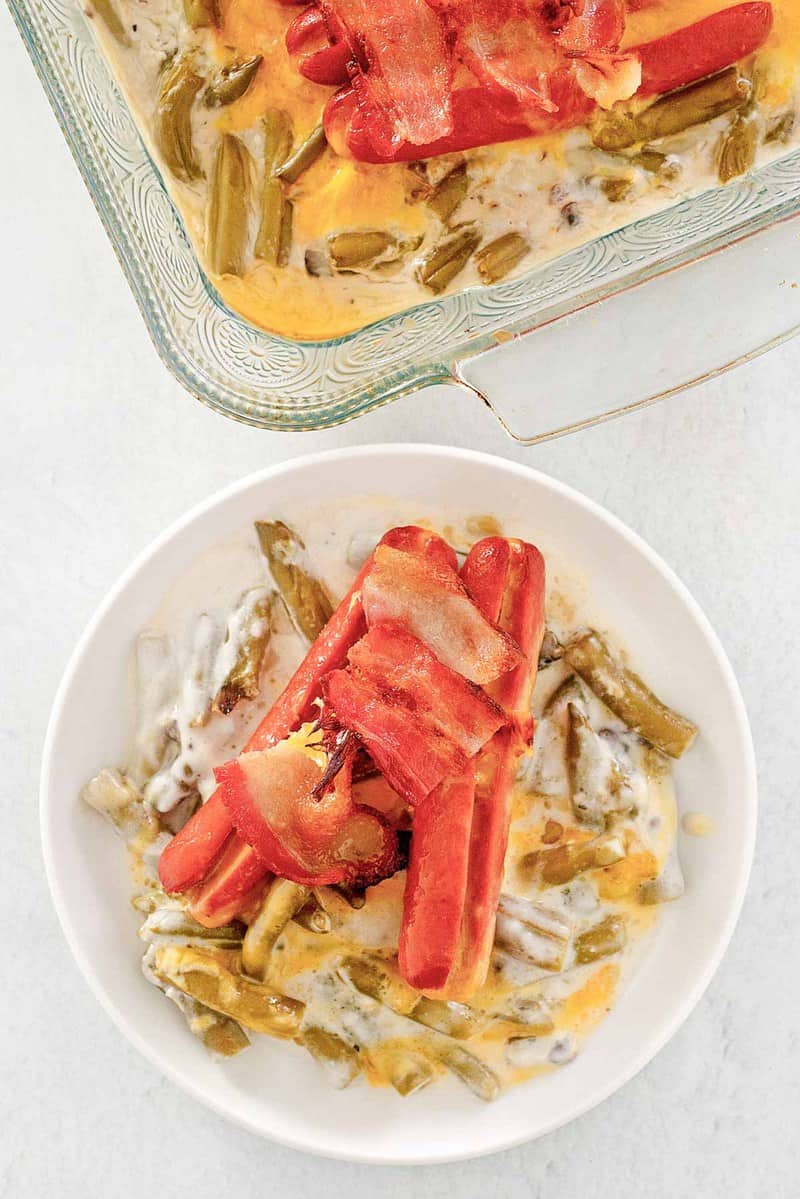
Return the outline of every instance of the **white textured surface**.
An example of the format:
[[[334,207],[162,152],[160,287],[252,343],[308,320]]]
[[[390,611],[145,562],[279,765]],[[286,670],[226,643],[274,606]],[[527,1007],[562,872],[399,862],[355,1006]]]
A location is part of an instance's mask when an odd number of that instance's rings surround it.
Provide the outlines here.
[[[384,1196],[579,1199],[608,1193],[616,1198],[797,1196],[796,1141],[800,1109],[800,1045],[798,1041],[798,703],[800,548],[798,501],[800,341],[718,382],[632,418],[535,450],[517,450],[504,438],[488,412],[453,390],[432,389],[328,435],[277,436],[242,428],[204,410],[172,381],[156,358],[136,309],[9,19],[0,22],[6,45],[0,97],[5,184],[3,189],[4,341],[0,367],[3,426],[0,467],[4,584],[0,592],[4,959],[0,1004],[0,1197],[190,1195],[195,1199],[247,1194],[344,1196],[364,1191]],[[400,439],[448,441],[508,455],[546,470],[605,504],[646,537],[682,576],[708,612],[738,672],[753,723],[760,768],[762,808],[760,839],[749,897],[730,951],[707,995],[679,1035],[634,1082],[586,1118],[535,1144],[481,1162],[419,1170],[367,1168],[322,1162],[253,1139],[181,1096],[127,1046],[91,997],[66,949],[45,887],[38,845],[36,778],[49,705],[72,646],[90,613],[123,567],[163,526],[208,492],[267,463],[318,448]]]

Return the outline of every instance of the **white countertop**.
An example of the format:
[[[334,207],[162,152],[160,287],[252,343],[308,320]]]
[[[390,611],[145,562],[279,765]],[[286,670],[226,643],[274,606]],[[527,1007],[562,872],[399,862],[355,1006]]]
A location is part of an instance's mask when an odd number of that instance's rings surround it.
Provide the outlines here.
[[[533,450],[514,447],[481,404],[451,389],[433,388],[328,434],[274,435],[239,426],[207,411],[179,388],[161,365],[15,31],[5,12],[0,23],[6,44],[2,81],[4,335],[0,369],[3,421],[0,468],[4,584],[0,592],[3,866],[6,971],[0,997],[0,1197],[180,1195],[209,1199],[227,1195],[420,1197],[547,1198],[793,1197],[799,1193],[796,1138],[800,1113],[798,890],[800,871],[798,666],[800,662],[799,340],[716,382],[635,416]],[[756,864],[744,912],[726,959],[703,1001],[674,1040],[639,1077],[594,1112],[539,1142],[484,1161],[424,1169],[377,1169],[324,1162],[261,1141],[227,1124],[182,1095],[127,1045],[91,996],[67,950],[47,892],[39,850],[37,804],[39,758],[50,704],[73,644],[97,603],[131,557],[168,523],[207,493],[264,465],[312,450],[358,443],[401,440],[450,442],[503,454],[545,470],[602,502],[644,536],[684,578],[714,623],[738,673],[752,720],[760,769],[762,813]]]

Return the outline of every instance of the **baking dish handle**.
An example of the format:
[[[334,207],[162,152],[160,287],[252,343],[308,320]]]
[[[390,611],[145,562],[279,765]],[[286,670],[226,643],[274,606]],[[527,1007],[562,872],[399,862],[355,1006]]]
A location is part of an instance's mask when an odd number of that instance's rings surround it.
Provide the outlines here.
[[[450,365],[453,379],[487,404],[508,434],[520,443],[530,445],[631,412],[714,377],[757,356],[800,332],[800,219],[794,217],[725,247],[725,254],[715,249],[688,263],[589,302],[571,312],[546,314],[531,331],[496,333],[494,346],[459,358]]]

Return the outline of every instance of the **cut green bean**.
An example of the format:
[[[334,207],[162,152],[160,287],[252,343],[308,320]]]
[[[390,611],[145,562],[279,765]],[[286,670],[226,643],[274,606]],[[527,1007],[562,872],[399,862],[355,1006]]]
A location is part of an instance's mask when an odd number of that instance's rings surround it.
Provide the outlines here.
[[[339,1036],[317,1026],[310,1026],[303,1029],[299,1039],[302,1044],[324,1071],[328,1079],[336,1089],[345,1089],[360,1073],[361,1066],[358,1052]]]
[[[247,1028],[277,1037],[295,1038],[299,1034],[304,1007],[299,1001],[280,994],[261,983],[242,975],[232,967],[231,960],[220,951],[204,952],[196,947],[170,945],[152,946],[152,968],[158,979]]]
[[[498,282],[512,271],[530,251],[530,245],[526,238],[516,232],[510,232],[481,247],[474,257],[481,280],[488,285]]]
[[[435,1075],[432,1065],[422,1055],[403,1050],[394,1046],[387,1046],[372,1054],[380,1071],[385,1074],[395,1091],[404,1098],[422,1089],[432,1081]]]
[[[380,230],[357,230],[333,234],[328,237],[328,248],[331,264],[337,271],[349,271],[374,265],[398,247],[397,239],[387,232]]]
[[[632,804],[632,795],[619,764],[607,744],[592,727],[588,719],[573,702],[568,702],[566,708],[566,733],[565,750],[570,796],[573,812],[579,823],[598,830],[604,827],[608,816],[616,812],[629,810]]]
[[[575,960],[578,965],[589,964],[616,954],[624,948],[627,940],[626,924],[623,918],[617,915],[612,915],[580,934],[575,941]]]
[[[520,868],[524,875],[539,879],[545,886],[558,886],[570,882],[580,874],[587,871],[605,867],[623,859],[626,855],[625,844],[619,836],[607,834],[582,842],[571,842],[551,848],[534,851],[521,859]]]
[[[332,921],[330,916],[313,895],[293,916],[293,920],[299,925],[308,931],[320,935],[330,934],[332,927]]]
[[[241,98],[247,91],[255,79],[263,59],[260,54],[247,59],[232,63],[222,68],[217,76],[208,86],[203,97],[204,106],[211,108],[226,106]]]
[[[639,112],[613,110],[602,117],[591,132],[595,146],[607,151],[619,151],[644,142],[648,142],[680,133],[695,125],[704,123],[744,105],[751,96],[752,85],[734,66],[722,73],[665,96]]]
[[[222,714],[230,714],[241,700],[251,700],[259,695],[261,671],[271,635],[272,594],[257,590],[248,593],[244,596],[229,625],[226,640],[230,641],[235,634],[233,628],[238,626],[240,639],[234,662],[213,701],[213,711]]]
[[[293,207],[286,195],[284,185],[274,175],[264,179],[261,197],[261,207],[260,220],[254,251],[256,257],[273,265],[283,267],[288,263],[292,240]]]
[[[184,15],[188,25],[194,29],[220,27],[220,17],[218,0],[183,0]]]
[[[738,115],[727,130],[721,136],[717,151],[717,171],[721,183],[726,183],[750,171],[755,163],[758,135],[758,128],[752,116]]]
[[[253,978],[264,981],[268,977],[271,954],[278,939],[288,923],[307,901],[310,895],[310,888],[281,878],[276,878],[270,885],[258,914],[247,929],[242,948],[242,964],[245,972]]]
[[[232,134],[223,134],[217,150],[210,187],[206,240],[207,254],[211,271],[218,275],[239,275],[243,274],[249,221],[250,182],[252,163],[249,153],[242,142]]]
[[[130,38],[126,27],[110,0],[91,0],[91,6],[114,39],[122,46],[130,46]]]
[[[291,246],[293,209],[286,195],[285,185],[274,176],[275,169],[285,161],[290,151],[292,142],[291,117],[282,109],[269,109],[262,120],[264,136],[264,178],[261,197],[259,226],[255,246],[255,255],[274,266],[286,266]]]
[[[697,726],[662,703],[646,686],[639,676],[629,670],[613,657],[607,646],[597,632],[590,630],[573,639],[566,648],[566,657],[570,665],[610,710],[629,727],[672,758],[678,758],[691,746],[698,732]]]
[[[283,164],[275,169],[274,174],[288,184],[296,183],[300,176],[314,164],[322,155],[327,145],[327,141],[323,125],[321,124],[316,127]]]
[[[331,616],[333,608],[327,593],[319,580],[313,577],[308,568],[305,547],[301,539],[281,521],[259,522],[255,526],[261,549],[268,561],[273,578],[284,602],[297,628],[310,643],[314,641]]]
[[[418,270],[419,282],[435,294],[441,293],[466,266],[470,258],[480,243],[481,235],[474,226],[463,226],[442,238],[423,260]]]
[[[181,54],[167,66],[162,74],[156,108],[154,132],[157,146],[168,168],[178,179],[188,182],[200,177],[202,172],[195,153],[192,130],[192,111],[195,99],[204,82],[195,70],[191,56]]]
[[[425,1026],[457,1040],[466,1040],[483,1030],[489,1022],[489,1017],[462,1003],[432,999],[423,996],[418,1000],[409,1013],[411,1019]]]
[[[426,200],[427,205],[439,218],[442,222],[446,223],[467,195],[469,183],[466,164],[462,162],[441,179],[433,188]]]
[[[443,1041],[441,1045],[431,1048],[440,1062],[457,1077],[478,1097],[486,1102],[491,1102],[498,1096],[500,1089],[499,1081],[491,1069],[475,1056],[456,1043]]]
[[[499,949],[518,960],[552,973],[558,973],[563,969],[570,942],[572,927],[569,920],[545,905],[522,897],[503,894],[500,898],[497,915],[495,942]]]
[[[150,913],[138,932],[139,938],[148,943],[169,942],[211,948],[236,949],[242,945],[243,930],[241,925],[231,924],[213,928],[209,928],[196,922],[185,909],[166,906],[162,907]]]

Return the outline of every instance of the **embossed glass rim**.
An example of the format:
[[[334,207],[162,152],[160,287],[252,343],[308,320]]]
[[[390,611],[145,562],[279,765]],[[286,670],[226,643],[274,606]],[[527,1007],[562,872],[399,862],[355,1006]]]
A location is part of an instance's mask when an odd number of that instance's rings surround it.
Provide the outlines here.
[[[785,156],[742,180],[689,199],[597,239],[512,281],[432,300],[338,338],[320,342],[295,341],[264,332],[226,307],[201,269],[183,225],[77,0],[8,0],[14,18],[163,362],[183,386],[208,406],[239,421],[267,429],[294,431],[332,427],[428,384],[458,380],[457,363],[498,345],[499,340],[531,332],[553,319],[679,266],[800,212],[800,151]]]

